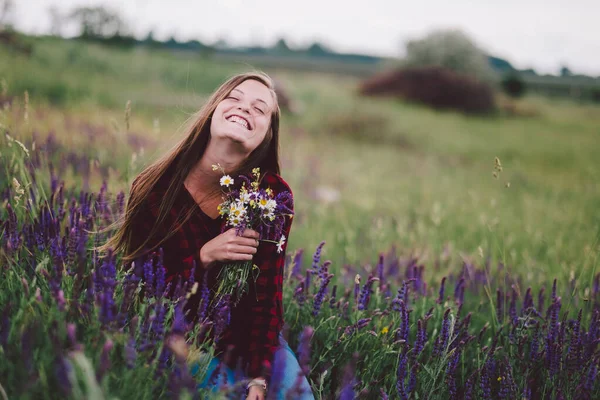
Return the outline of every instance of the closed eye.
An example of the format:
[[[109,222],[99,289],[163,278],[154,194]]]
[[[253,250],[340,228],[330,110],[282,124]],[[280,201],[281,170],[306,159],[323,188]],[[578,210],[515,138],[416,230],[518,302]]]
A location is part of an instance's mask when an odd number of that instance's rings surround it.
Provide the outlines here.
[[[256,110],[262,114],[264,114],[264,111],[261,109],[257,107],[255,107]]]

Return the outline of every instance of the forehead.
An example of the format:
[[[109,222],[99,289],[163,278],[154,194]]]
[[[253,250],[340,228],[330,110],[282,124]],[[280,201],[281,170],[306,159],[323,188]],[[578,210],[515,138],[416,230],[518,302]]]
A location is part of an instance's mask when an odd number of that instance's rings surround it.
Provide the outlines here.
[[[252,100],[256,100],[266,104],[269,108],[273,108],[274,100],[270,89],[262,83],[255,80],[249,79],[237,85],[233,90],[232,88],[232,93],[241,93],[245,96],[249,96]]]

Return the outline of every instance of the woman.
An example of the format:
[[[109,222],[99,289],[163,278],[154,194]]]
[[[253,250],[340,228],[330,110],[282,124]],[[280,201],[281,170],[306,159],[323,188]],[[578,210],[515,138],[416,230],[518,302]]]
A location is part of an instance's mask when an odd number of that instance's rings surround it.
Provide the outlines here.
[[[259,241],[258,233],[248,229],[240,236],[232,228],[222,233],[222,224],[217,207],[222,201],[219,180],[221,173],[211,167],[217,163],[233,178],[258,166],[263,176],[261,187],[270,187],[274,192],[291,191],[288,185],[279,175],[279,107],[271,79],[263,73],[247,73],[232,77],[218,88],[195,116],[186,137],[164,156],[144,170],[133,182],[123,224],[104,247],[122,250],[126,264],[162,247],[166,281],[175,283],[178,279],[187,279],[195,270],[195,280],[201,285],[206,282],[209,288],[214,288],[221,263],[251,259],[261,268],[258,277],[236,307],[231,308],[230,321],[224,332],[216,338],[221,355],[227,352],[223,365],[216,359],[211,362],[207,379],[201,386],[206,387],[227,373],[229,385],[233,383],[233,368],[241,365],[248,380],[247,399],[266,399],[274,359],[285,360],[285,373],[276,393],[270,392],[268,398],[282,398],[289,389],[303,394],[294,398],[313,399],[307,379],[301,372],[296,359],[280,332],[283,325],[282,288],[285,246],[279,254],[275,244]],[[188,321],[195,321],[206,315],[198,293],[186,303]],[[291,222],[289,217],[284,227],[285,238],[289,237]]]

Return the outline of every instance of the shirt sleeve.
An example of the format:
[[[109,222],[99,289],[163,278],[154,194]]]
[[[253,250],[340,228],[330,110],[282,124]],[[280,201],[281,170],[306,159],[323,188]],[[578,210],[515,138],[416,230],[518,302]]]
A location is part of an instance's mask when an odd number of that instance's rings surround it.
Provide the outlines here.
[[[255,264],[259,267],[260,272],[256,281],[256,298],[250,298],[246,304],[250,304],[250,330],[248,375],[252,377],[264,376],[269,379],[271,372],[271,365],[274,354],[279,345],[278,335],[283,325],[283,304],[282,300],[283,278],[283,272],[285,260],[285,254],[292,223],[292,216],[287,216],[282,232],[286,239],[279,253],[277,244],[261,242],[255,257]],[[265,179],[276,195],[282,191],[288,191],[290,195],[287,207],[293,212],[293,199],[291,190],[285,181],[279,176],[273,174],[265,176]]]

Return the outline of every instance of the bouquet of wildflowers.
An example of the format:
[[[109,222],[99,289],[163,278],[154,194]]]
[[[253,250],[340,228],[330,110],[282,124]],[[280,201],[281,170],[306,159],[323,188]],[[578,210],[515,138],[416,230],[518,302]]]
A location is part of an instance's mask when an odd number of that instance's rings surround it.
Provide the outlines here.
[[[282,252],[284,243],[287,239],[283,233],[285,218],[293,216],[293,211],[287,206],[292,197],[289,192],[285,191],[275,194],[271,188],[259,188],[261,173],[259,168],[253,168],[251,176],[240,175],[237,186],[232,177],[225,174],[223,168],[218,164],[212,166],[214,170],[220,169],[223,173],[219,183],[224,189],[224,200],[218,207],[219,214],[225,221],[224,230],[228,228],[236,228],[238,236],[242,234],[246,228],[257,231],[260,236],[259,242],[268,242],[276,244],[278,253]],[[219,285],[217,291],[217,297],[229,295],[235,304],[248,289],[248,281],[251,276],[255,281],[258,275],[259,269],[252,261],[240,261],[226,264],[222,267],[219,277]]]

